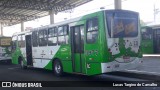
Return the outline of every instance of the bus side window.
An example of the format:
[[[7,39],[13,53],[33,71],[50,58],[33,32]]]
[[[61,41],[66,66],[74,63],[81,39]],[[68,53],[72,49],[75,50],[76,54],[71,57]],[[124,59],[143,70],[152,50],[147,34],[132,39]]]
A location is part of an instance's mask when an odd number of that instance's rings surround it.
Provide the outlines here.
[[[33,31],[32,34],[32,41],[33,47],[37,47],[38,45],[38,31]]]
[[[22,38],[21,37],[23,36],[19,35],[18,36],[18,47],[22,48],[21,47],[21,40]]]
[[[12,47],[12,52],[14,52],[16,50],[17,46],[16,47],[17,40],[17,36],[13,36],[12,39],[12,45],[11,43]]]
[[[68,37],[69,31],[69,27],[70,26],[66,25],[62,28],[64,28],[64,33],[65,43],[68,44],[69,42],[69,35]]]
[[[39,33],[39,46],[46,46],[47,45],[48,35],[47,30],[45,28],[44,30],[40,30]]]
[[[22,35],[21,40],[21,47],[24,48],[25,46],[25,35]]]
[[[25,47],[25,35],[24,34],[22,35],[18,35],[18,47],[23,48]]]
[[[86,29],[87,33],[87,37],[86,40],[87,38],[86,42],[90,44],[95,43],[97,41],[98,35],[98,18],[94,18],[87,20],[87,31]]]
[[[68,28],[69,30],[68,25],[65,25],[63,26],[58,27],[58,45],[64,44],[68,44],[68,37],[69,39],[68,34]]]
[[[57,44],[57,28],[55,27],[51,27],[53,28],[49,28],[48,31],[48,46],[58,45]]]

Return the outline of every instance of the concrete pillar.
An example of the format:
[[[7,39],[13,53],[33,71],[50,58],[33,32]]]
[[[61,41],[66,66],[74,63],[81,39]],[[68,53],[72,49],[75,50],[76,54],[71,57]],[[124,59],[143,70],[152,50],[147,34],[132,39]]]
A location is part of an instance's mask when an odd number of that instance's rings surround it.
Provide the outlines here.
[[[114,0],[114,3],[115,9],[121,9],[121,0]]]
[[[22,20],[21,25],[21,32],[25,31],[24,30],[24,22]]]
[[[4,24],[0,23],[1,35],[2,37],[3,35],[3,25]]]
[[[54,10],[52,10],[49,12],[50,16],[50,24],[54,24]]]

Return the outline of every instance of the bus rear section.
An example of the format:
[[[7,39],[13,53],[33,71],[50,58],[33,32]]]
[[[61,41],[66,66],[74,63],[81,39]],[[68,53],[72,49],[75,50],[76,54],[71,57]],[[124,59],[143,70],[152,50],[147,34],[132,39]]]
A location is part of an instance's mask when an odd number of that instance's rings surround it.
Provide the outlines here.
[[[140,46],[141,44],[139,21],[139,17],[138,13],[129,11],[121,10],[108,10],[110,11],[105,11],[106,27],[106,37],[107,43],[106,45],[108,50],[107,53],[109,55],[106,55],[107,59],[107,61],[103,63],[101,63],[102,73],[110,72],[115,71],[119,71],[123,70],[136,68],[138,66],[142,63],[141,59],[142,55]]]
[[[11,37],[6,37],[2,36],[4,37],[0,37],[0,61],[7,61],[5,62],[9,61],[10,63],[11,59]]]

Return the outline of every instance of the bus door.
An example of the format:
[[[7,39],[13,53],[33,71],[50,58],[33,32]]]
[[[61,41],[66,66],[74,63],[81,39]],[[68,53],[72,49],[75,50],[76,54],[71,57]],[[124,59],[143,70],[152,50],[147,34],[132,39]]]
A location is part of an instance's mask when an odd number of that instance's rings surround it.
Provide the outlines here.
[[[26,53],[27,65],[33,65],[32,56],[32,48],[31,39],[31,35],[26,35],[25,40],[26,38]]]
[[[85,72],[84,69],[85,64],[84,66],[85,63],[84,58],[84,25],[79,25],[77,26],[72,26],[70,30],[72,31],[70,31],[71,33],[71,44],[72,56],[72,60],[73,72],[79,73],[83,73]]]

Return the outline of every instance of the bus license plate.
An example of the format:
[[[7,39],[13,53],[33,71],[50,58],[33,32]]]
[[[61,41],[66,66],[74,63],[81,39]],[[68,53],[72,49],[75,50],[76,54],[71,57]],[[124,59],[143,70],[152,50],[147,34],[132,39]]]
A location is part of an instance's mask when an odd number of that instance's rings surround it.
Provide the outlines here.
[[[128,62],[130,59],[130,57],[128,56],[123,56],[124,62]]]

